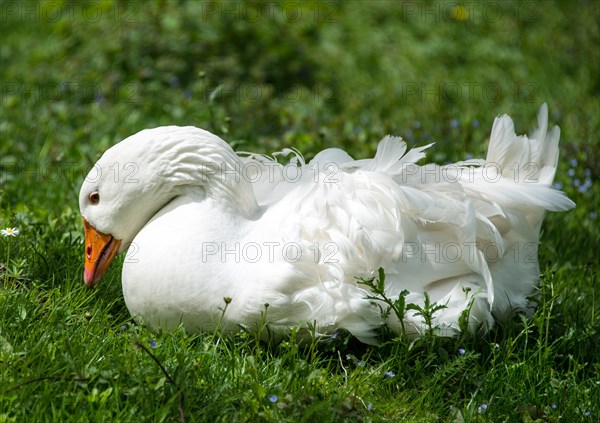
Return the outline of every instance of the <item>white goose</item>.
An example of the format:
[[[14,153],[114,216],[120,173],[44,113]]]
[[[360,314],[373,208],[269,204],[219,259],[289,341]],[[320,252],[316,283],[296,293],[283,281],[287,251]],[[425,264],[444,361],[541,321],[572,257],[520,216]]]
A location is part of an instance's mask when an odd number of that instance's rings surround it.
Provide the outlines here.
[[[170,126],[144,130],[108,149],[87,176],[81,189],[79,201],[85,228],[86,256],[84,282],[91,287],[97,283],[116,254],[128,251],[121,275],[124,298],[131,315],[152,327],[172,329],[182,324],[189,331],[212,330],[218,323],[227,328],[258,325],[264,319],[271,328],[281,329],[316,323],[317,333],[326,334],[343,327],[364,342],[375,342],[375,330],[383,323],[380,308],[365,297],[371,294],[355,278],[373,278],[381,266],[386,272],[386,295],[392,299],[407,289],[406,302],[423,305],[426,292],[431,300],[445,307],[434,314],[434,324],[440,335],[451,335],[459,331],[459,315],[468,308],[470,329],[491,328],[495,319],[505,318],[514,310],[529,310],[528,299],[539,280],[537,255],[540,227],[546,210],[559,211],[574,207],[573,201],[551,187],[558,159],[559,127],[547,132],[547,108],[544,103],[538,115],[538,129],[529,137],[515,135],[512,119],[505,115],[494,121],[486,160],[472,160],[445,166],[416,164],[430,145],[406,151],[406,144],[397,137],[384,137],[373,160],[354,160],[341,149],[326,149],[307,164],[291,149],[277,154],[295,154],[286,166],[262,155],[236,154],[224,140],[200,128]],[[410,310],[402,321],[408,334],[419,335],[425,328],[421,316]],[[387,322],[394,329],[401,328],[398,319]],[[225,298],[231,299],[224,314]]]

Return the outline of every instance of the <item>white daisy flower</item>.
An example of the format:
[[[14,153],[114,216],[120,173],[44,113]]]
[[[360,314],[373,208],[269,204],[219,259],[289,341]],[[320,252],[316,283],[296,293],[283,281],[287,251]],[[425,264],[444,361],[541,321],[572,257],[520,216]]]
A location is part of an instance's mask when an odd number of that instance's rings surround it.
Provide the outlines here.
[[[18,229],[14,228],[7,228],[5,229],[1,229],[0,232],[3,236],[8,237],[10,236],[15,237],[20,234],[20,231]]]

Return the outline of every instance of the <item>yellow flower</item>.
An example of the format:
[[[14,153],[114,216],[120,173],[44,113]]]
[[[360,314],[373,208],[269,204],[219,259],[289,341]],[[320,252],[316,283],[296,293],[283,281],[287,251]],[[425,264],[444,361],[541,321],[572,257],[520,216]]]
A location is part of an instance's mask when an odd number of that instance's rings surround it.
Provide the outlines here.
[[[462,6],[458,5],[452,9],[452,16],[454,20],[463,21],[468,19],[469,15],[469,14],[466,8]]]

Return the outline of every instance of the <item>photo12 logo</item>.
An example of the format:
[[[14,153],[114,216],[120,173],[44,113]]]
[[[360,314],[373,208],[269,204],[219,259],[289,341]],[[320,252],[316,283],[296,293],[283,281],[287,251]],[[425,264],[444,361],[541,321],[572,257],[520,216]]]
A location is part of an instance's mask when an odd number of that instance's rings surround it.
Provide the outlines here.
[[[491,104],[494,104],[506,98],[510,98],[513,102],[537,103],[540,89],[536,83],[530,82],[504,84],[494,81],[468,81],[450,81],[429,83],[424,81],[405,81],[400,84],[401,90],[401,98],[403,102],[411,101],[428,102],[453,102],[462,101],[475,102],[481,100]]]
[[[543,7],[543,3],[534,1],[480,1],[482,0],[456,2],[452,1],[408,1],[399,2],[403,21],[417,21],[429,23],[454,22],[479,23],[494,23],[506,18],[525,23],[532,23],[539,20],[539,9]]]
[[[102,104],[106,102],[117,103],[121,102],[134,104],[138,102],[138,85],[135,83],[127,83],[110,86],[106,86],[93,82],[68,81],[58,82],[36,83],[30,84],[19,82],[3,81],[0,85],[0,97],[3,104],[8,104],[17,100],[22,102],[30,99],[50,103],[58,102],[79,103],[98,103]]]
[[[264,242],[233,242],[231,243],[203,242],[201,246],[202,258],[203,263],[216,259],[223,263],[253,263],[264,262],[271,263],[283,261],[289,263],[297,263],[304,258],[320,264],[330,264],[339,262],[336,256],[340,248],[333,242],[326,242],[322,244],[315,242],[311,242],[309,246],[296,242],[262,241]]]
[[[18,21],[22,23],[47,23],[70,22],[97,22],[106,18],[118,23],[129,23],[138,22],[139,6],[133,2],[76,1],[61,1],[57,0],[40,1],[7,0],[0,2],[0,18],[2,22],[13,21]]]
[[[275,263],[280,262],[295,263],[308,260],[317,264],[334,264],[339,262],[338,254],[340,249],[335,242],[294,242],[269,241],[229,242],[210,242],[200,243],[200,256],[203,263],[213,262],[226,263]],[[133,241],[127,248],[125,263],[138,263],[140,247]]]
[[[519,242],[503,243],[489,242],[485,243],[477,241],[470,242],[466,242],[449,241],[449,242],[404,242],[400,262],[405,263],[411,261],[415,261],[423,263],[438,263],[449,264],[461,262],[475,264],[479,263],[482,259],[489,263],[493,263],[502,260],[506,262],[519,263],[537,263],[538,251],[538,244],[535,242]]]
[[[267,22],[273,23],[280,22],[284,22],[289,24],[307,20],[316,23],[328,23],[337,21],[337,8],[338,6],[336,2],[286,2],[282,3],[276,2],[251,2],[234,1],[230,2],[202,2],[201,9],[201,16],[203,21],[219,20],[224,23],[237,22],[242,21],[250,23]]]

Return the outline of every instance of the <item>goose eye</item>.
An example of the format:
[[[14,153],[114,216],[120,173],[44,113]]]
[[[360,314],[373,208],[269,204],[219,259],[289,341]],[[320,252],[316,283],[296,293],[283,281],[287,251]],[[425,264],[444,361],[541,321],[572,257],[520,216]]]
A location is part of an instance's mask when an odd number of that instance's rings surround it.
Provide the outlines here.
[[[97,205],[99,203],[100,199],[99,193],[97,192],[92,192],[88,197],[89,202],[93,205]]]

